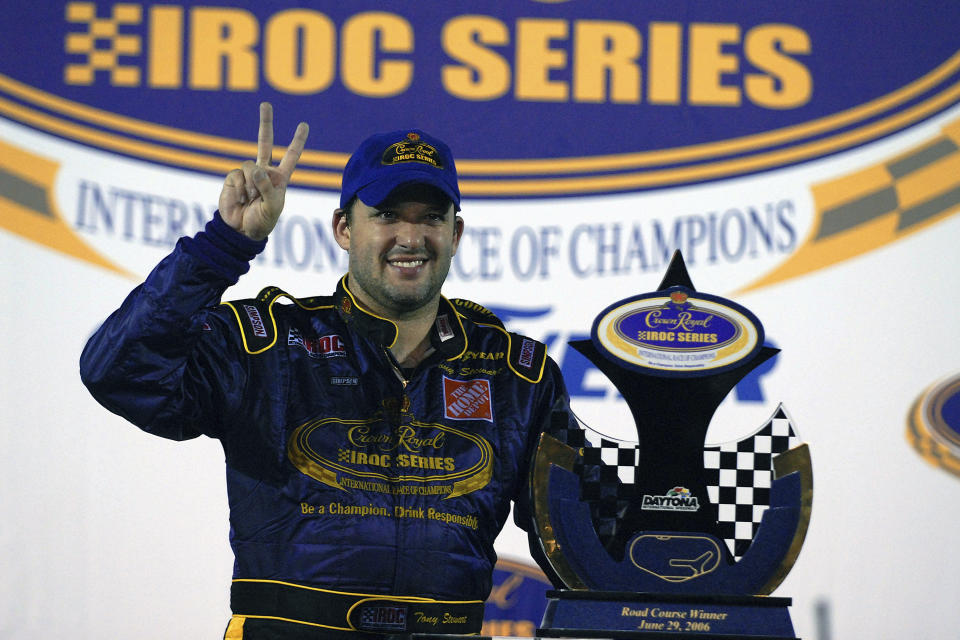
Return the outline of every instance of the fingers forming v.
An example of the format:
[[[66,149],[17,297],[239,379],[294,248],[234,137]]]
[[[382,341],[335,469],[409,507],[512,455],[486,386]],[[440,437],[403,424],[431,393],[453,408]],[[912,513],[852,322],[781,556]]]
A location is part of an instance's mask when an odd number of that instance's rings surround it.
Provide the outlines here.
[[[272,105],[268,102],[262,102],[260,105],[260,117],[258,135],[258,147],[256,165],[266,167],[270,166],[272,154],[273,140],[274,135],[273,130],[273,114]]]
[[[285,181],[288,182],[305,147],[306,140],[309,132],[309,126],[304,122],[300,122],[296,130],[293,138],[278,166],[278,169],[283,176]]]

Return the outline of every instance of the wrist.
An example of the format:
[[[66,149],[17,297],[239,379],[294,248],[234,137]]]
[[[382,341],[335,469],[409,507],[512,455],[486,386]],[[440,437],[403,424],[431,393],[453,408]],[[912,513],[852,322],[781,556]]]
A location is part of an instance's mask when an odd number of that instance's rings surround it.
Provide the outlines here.
[[[185,238],[184,246],[185,250],[214,268],[221,276],[233,283],[249,270],[250,263],[265,247],[267,239],[255,240],[243,234],[226,223],[217,210],[212,220],[207,223],[204,230],[198,233],[192,238]]]

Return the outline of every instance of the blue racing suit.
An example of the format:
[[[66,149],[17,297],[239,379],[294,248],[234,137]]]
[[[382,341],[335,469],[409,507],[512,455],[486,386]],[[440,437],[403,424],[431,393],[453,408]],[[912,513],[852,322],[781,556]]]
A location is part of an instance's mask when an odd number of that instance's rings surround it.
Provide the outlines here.
[[[508,332],[491,313],[473,302],[442,299],[430,337],[433,352],[412,371],[401,371],[389,351],[398,331],[395,325],[360,308],[344,276],[333,295],[296,300],[275,288],[266,289],[255,299],[217,304],[262,246],[232,231],[218,216],[195,238],[184,238],[92,336],[81,357],[81,378],[99,402],[147,432],[180,441],[204,434],[221,440],[225,455],[235,582],[293,585],[338,593],[410,596],[447,601],[484,601],[490,590],[495,555],[493,542],[508,516],[511,500],[518,501],[517,523],[527,529],[526,469],[540,432],[568,406],[560,372],[540,342]]]

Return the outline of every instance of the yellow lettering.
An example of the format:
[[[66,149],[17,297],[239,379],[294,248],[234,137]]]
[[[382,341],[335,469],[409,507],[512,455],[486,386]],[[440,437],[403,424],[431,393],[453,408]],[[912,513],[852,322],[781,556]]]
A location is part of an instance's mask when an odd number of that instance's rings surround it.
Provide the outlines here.
[[[465,615],[463,616],[454,616],[448,612],[444,612],[442,622],[446,624],[465,624],[467,619]]]
[[[446,54],[463,65],[444,65],[441,71],[441,78],[445,90],[455,97],[470,100],[490,100],[501,97],[509,90],[511,79],[511,70],[505,58],[483,45],[496,46],[509,44],[510,38],[507,27],[499,20],[486,16],[458,16],[444,25],[442,33],[442,46]]]
[[[148,85],[155,88],[182,88],[183,37],[183,8],[175,6],[155,6],[150,9],[150,32],[148,56]]]
[[[650,23],[648,41],[648,66],[647,101],[652,104],[680,104],[682,37],[681,25],[674,23],[655,23]]]
[[[332,21],[325,15],[313,10],[290,9],[276,14],[267,23],[264,35],[264,73],[267,80],[273,87],[290,94],[308,94],[322,91],[330,86],[334,78],[336,46],[336,29]]]
[[[341,75],[344,86],[355,94],[370,97],[387,97],[401,94],[410,86],[413,76],[413,64],[408,60],[377,60],[376,43],[380,44],[379,51],[389,53],[412,53],[414,45],[413,29],[409,22],[401,16],[380,12],[364,12],[351,17],[343,26],[341,37]]]
[[[796,108],[809,102],[812,96],[812,77],[806,66],[786,54],[809,54],[811,50],[810,36],[804,31],[792,25],[761,25],[750,30],[747,34],[744,47],[747,60],[766,74],[746,74],[744,82],[745,91],[750,100],[760,106],[776,109]]]
[[[567,53],[563,50],[550,48],[551,40],[568,38],[568,24],[565,20],[522,18],[517,20],[516,65],[516,78],[515,95],[518,100],[562,102],[568,100],[569,92],[568,82],[550,80],[550,71],[554,69],[565,69],[567,64]]]
[[[223,75],[226,74],[226,88],[236,91],[255,91],[258,87],[259,81],[258,57],[253,48],[259,41],[259,26],[256,18],[252,13],[240,9],[197,7],[191,11],[190,46],[190,87],[196,89],[220,90],[224,87]]]
[[[638,103],[640,99],[640,68],[637,61],[641,50],[641,37],[636,28],[629,24],[621,22],[594,20],[582,20],[575,23],[574,35],[574,70],[573,75],[574,97],[577,102],[594,102],[601,103],[607,101],[607,83],[609,77],[611,101],[617,103]]]
[[[531,637],[535,636],[535,631],[538,625],[529,620],[495,620],[485,619],[481,631],[481,635],[490,636]]]
[[[690,30],[689,93],[688,98],[690,105],[739,106],[741,101],[740,88],[722,84],[722,76],[726,73],[736,73],[739,69],[739,59],[736,55],[723,53],[723,46],[727,44],[737,44],[740,40],[740,26],[729,24],[711,24],[700,23],[691,25]]]

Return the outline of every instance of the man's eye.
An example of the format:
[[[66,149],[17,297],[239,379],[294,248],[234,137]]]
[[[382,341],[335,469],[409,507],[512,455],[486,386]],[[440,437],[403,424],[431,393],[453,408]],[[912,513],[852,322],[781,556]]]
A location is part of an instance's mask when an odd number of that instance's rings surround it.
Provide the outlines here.
[[[377,212],[376,217],[383,219],[394,219],[397,215],[392,211],[385,210]]]

